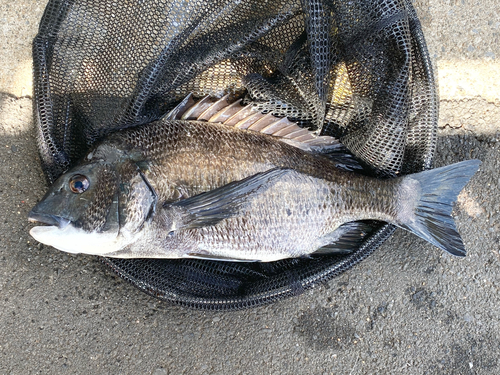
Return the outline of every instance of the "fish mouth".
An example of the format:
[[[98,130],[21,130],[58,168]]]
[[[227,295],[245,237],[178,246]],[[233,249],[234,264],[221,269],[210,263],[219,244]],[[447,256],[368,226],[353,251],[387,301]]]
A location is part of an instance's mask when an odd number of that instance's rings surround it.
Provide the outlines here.
[[[65,227],[71,223],[71,220],[64,218],[60,216],[49,214],[38,213],[31,211],[28,216],[28,220],[33,223],[45,224],[51,226],[55,226],[60,229],[64,229]]]
[[[31,211],[28,216],[28,220],[31,222],[42,224],[31,228],[29,233],[38,242],[68,253],[76,254],[80,253],[105,256],[108,253],[112,253],[117,251],[124,247],[118,236],[118,230],[103,232],[88,232],[79,227],[75,226],[71,220],[57,215],[35,212]]]

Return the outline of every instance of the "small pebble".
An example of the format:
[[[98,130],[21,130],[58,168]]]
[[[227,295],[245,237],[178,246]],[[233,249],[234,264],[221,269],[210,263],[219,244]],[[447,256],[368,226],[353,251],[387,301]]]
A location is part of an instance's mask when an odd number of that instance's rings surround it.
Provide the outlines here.
[[[167,373],[166,369],[162,368],[157,368],[153,373],[153,375],[167,375]]]

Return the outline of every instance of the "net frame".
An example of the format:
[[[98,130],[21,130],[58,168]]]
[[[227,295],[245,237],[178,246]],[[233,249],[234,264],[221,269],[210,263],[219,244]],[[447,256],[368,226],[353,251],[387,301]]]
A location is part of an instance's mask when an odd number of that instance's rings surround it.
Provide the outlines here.
[[[42,167],[49,183],[78,161],[93,144],[112,132],[158,120],[190,92],[199,97],[210,95],[217,97],[227,94],[243,96],[260,110],[281,117],[285,116],[321,134],[338,137],[356,157],[382,177],[431,169],[436,145],[438,103],[432,67],[419,21],[410,0],[357,0],[352,2],[315,0],[262,2],[258,1],[134,1],[119,3],[109,0],[50,0],[33,43],[34,79],[34,114]],[[198,260],[130,260],[103,258],[103,262],[121,277],[145,292],[163,300],[200,309],[238,309],[257,306],[301,293],[344,272],[367,257],[393,233],[394,226],[378,223],[373,225],[374,233],[350,255],[278,261],[272,264],[226,263]]]

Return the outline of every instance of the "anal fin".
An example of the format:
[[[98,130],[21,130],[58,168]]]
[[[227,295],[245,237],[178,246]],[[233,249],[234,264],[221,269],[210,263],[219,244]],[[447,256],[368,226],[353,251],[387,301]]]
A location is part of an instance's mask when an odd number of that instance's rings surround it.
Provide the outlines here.
[[[356,222],[350,222],[341,226],[327,236],[332,242],[319,248],[310,255],[341,255],[348,254],[359,248],[360,244],[364,241],[367,235],[372,231],[372,227],[368,224],[360,221]]]

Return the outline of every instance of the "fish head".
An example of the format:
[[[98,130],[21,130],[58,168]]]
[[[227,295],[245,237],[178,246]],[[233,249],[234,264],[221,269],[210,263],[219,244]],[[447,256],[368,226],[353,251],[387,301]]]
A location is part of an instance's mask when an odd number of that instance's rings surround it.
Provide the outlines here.
[[[30,221],[43,224],[32,228],[30,233],[37,241],[69,253],[81,253],[97,255],[105,255],[121,249],[131,243],[154,211],[156,195],[136,165],[131,160],[119,161],[114,158],[94,158],[90,155],[89,161],[72,169],[58,178],[42,199],[31,211],[28,217]]]

